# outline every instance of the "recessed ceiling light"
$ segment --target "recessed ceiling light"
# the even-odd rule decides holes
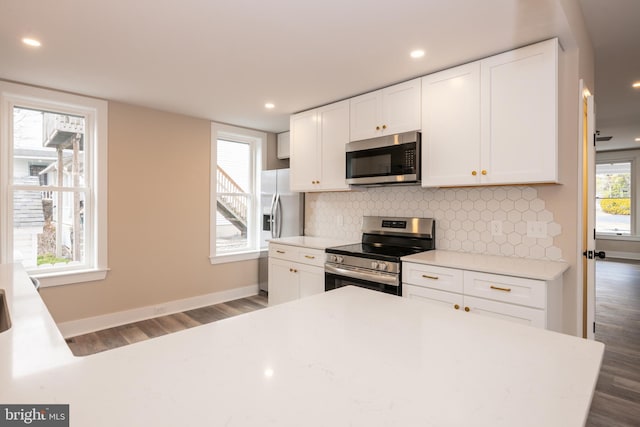
[[[640,142],[640,137],[636,138],[635,137],[635,142]]]
[[[274,107],[276,106],[272,103],[266,103],[265,106],[265,108],[270,109],[276,108]]]
[[[22,39],[22,42],[27,45],[33,47],[39,47],[41,46],[41,42],[35,39],[31,38],[26,38],[26,37]]]
[[[425,54],[424,50],[418,50],[420,49],[411,51],[410,56],[415,59],[423,57]]]
[[[633,88],[640,88],[640,81],[636,81],[638,82],[634,82],[632,85]]]

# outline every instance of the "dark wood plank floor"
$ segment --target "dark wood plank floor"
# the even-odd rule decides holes
[[[640,427],[640,263],[620,260],[605,260],[596,262],[596,329],[595,338],[606,346],[601,370],[587,423],[587,427]]]
[[[262,292],[258,295],[228,302],[146,320],[91,333],[67,339],[67,343],[74,355],[79,356],[84,356],[115,348],[197,326],[267,307],[267,294]]]
[[[606,346],[602,367],[587,424],[588,427],[640,427],[640,263],[617,260],[607,260],[597,262],[596,273],[596,340],[603,342]],[[267,306],[266,293],[256,296],[129,324],[68,339],[69,346],[75,355],[83,356],[118,347],[263,308]]]

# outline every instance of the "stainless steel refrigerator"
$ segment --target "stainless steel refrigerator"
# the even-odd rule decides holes
[[[303,235],[304,211],[304,193],[291,192],[289,182],[289,169],[263,171],[261,177],[261,248],[263,252],[260,259],[259,284],[261,290],[268,291],[268,273],[267,269],[268,261],[267,249],[269,240],[275,238]]]

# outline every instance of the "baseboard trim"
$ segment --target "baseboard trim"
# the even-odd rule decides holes
[[[166,315],[177,313],[202,307],[226,302],[255,295],[260,291],[257,284],[178,300],[159,304],[92,317],[58,323],[57,325],[64,338],[68,338],[110,328]]]
[[[607,250],[606,253],[606,258],[630,259],[633,260],[640,260],[640,253],[632,252],[611,251]]]

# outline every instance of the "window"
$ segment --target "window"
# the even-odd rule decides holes
[[[617,162],[597,163],[596,168],[596,231],[600,233],[624,236],[633,235],[632,218],[632,161],[619,161]]]
[[[19,85],[0,82],[1,110],[0,114],[2,173],[0,178],[3,207],[0,213],[3,237],[0,248],[1,262],[20,262],[29,274],[39,277],[43,286],[72,283],[103,279],[106,274],[106,135],[107,104],[103,101]]]
[[[260,199],[259,201],[260,176],[262,160],[262,146],[266,141],[266,134],[259,132],[213,123],[212,131],[211,162],[212,166],[211,187],[211,262],[233,261],[258,257],[260,246],[259,239],[260,235],[258,214]]]

